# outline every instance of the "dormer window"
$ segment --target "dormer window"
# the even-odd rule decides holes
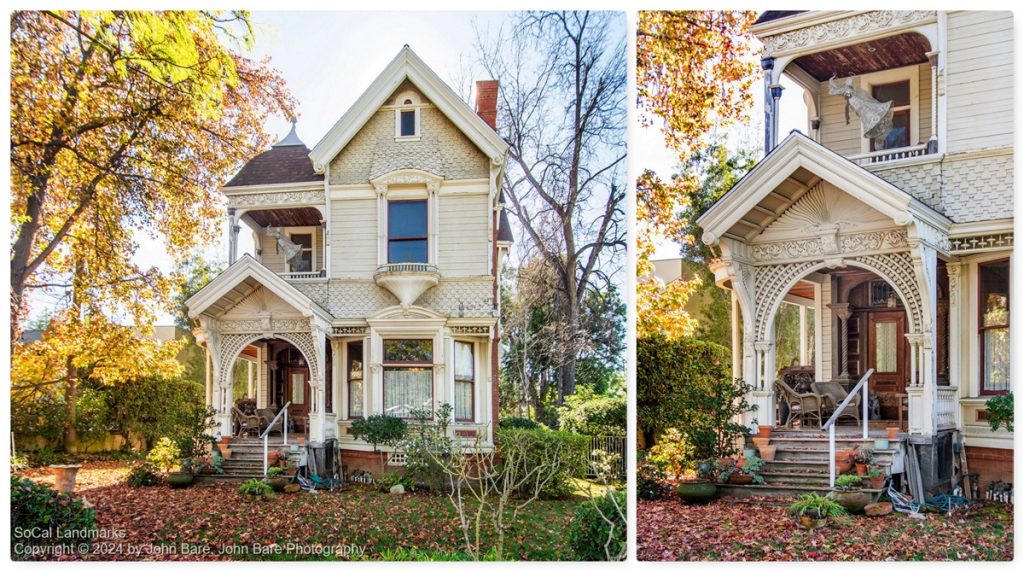
[[[395,138],[400,141],[405,140],[418,140],[420,135],[420,107],[418,99],[410,95],[400,96],[396,101],[395,113],[396,112]]]

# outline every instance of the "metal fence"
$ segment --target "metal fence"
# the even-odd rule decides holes
[[[626,436],[592,436],[591,441],[587,477],[596,478],[603,476],[599,474],[601,465],[606,462],[610,455],[612,474],[612,478],[616,480],[625,480],[626,468]]]

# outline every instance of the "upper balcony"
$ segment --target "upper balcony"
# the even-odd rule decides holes
[[[318,280],[327,278],[327,253],[322,212],[314,207],[295,207],[246,210],[242,212],[235,210],[235,216],[250,229],[255,258],[270,270],[288,280]]]
[[[779,141],[777,110],[780,99],[798,94],[784,94],[780,79],[785,76],[800,88],[807,111],[806,132],[816,141],[866,168],[886,167],[939,152],[937,71],[938,53],[935,49],[937,33],[936,13],[932,11],[819,11],[815,12],[765,12],[752,31],[764,44],[762,59],[766,84],[766,147],[770,149]]]
[[[400,304],[404,306],[412,305],[426,291],[439,283],[440,275],[437,267],[432,264],[417,262],[399,262],[385,264],[378,267],[374,274],[374,283],[388,290],[398,299]]]

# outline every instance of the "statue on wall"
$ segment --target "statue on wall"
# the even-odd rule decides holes
[[[289,264],[297,260],[300,255],[302,248],[301,246],[289,240],[287,236],[282,232],[280,228],[267,227],[264,232],[269,237],[276,239],[278,247],[284,254],[285,260]]]
[[[860,119],[864,130],[864,137],[873,139],[877,148],[884,148],[886,138],[893,125],[892,101],[884,102],[879,102],[864,90],[854,87],[852,77],[847,78],[846,82],[837,85],[834,74],[829,80],[829,95],[842,95],[846,101],[846,124],[850,122],[849,111],[851,106]]]

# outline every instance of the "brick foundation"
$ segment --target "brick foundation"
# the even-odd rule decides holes
[[[989,483],[994,481],[1013,482],[1013,449],[1005,449],[967,446],[966,451],[968,471],[972,474],[979,475],[979,490],[983,496]]]
[[[347,473],[350,477],[357,470],[367,471],[376,477],[381,474],[382,453],[378,452],[351,450],[343,449],[341,452],[341,463],[346,466]],[[392,472],[399,470],[402,467],[384,465],[385,471]],[[383,456],[386,464],[386,452]]]

